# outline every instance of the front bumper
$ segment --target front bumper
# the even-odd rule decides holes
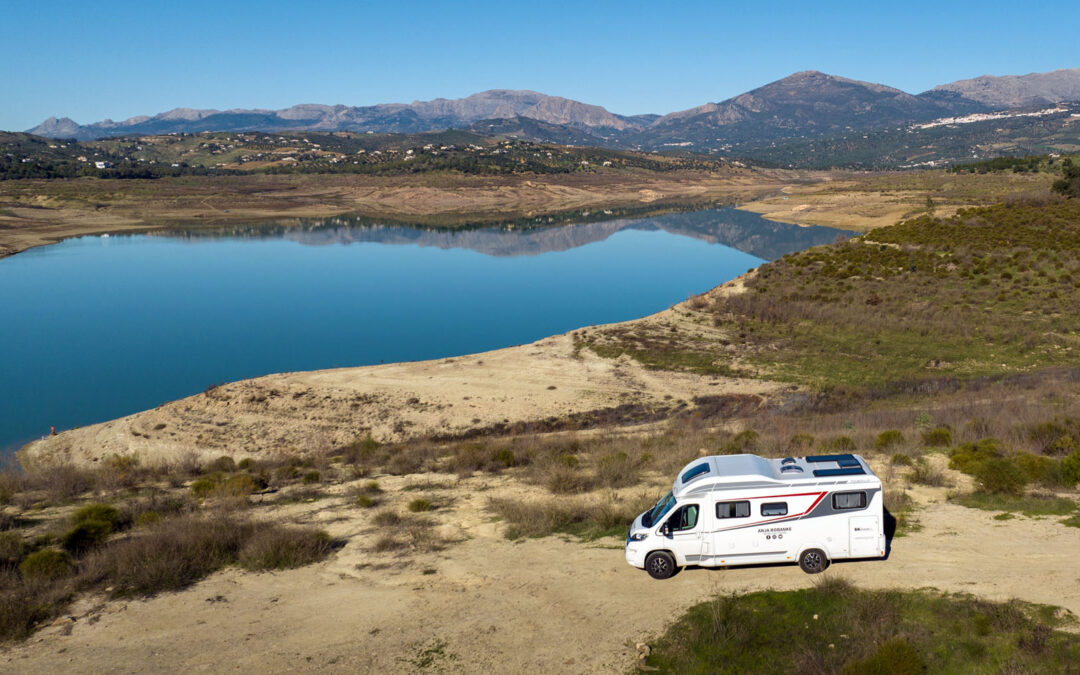
[[[628,542],[625,548],[625,556],[627,564],[640,569],[644,569],[644,560],[646,553],[643,546],[645,542]]]

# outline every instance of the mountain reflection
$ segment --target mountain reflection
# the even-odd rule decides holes
[[[533,256],[551,252],[564,251],[604,240],[623,230],[662,231],[729,247],[766,260],[774,260],[786,254],[852,236],[852,232],[826,227],[805,227],[766,220],[757,214],[727,207],[643,217],[615,217],[587,222],[565,222],[547,225],[548,217],[539,217],[502,225],[451,228],[378,223],[366,218],[343,216],[285,224],[235,225],[225,227],[157,232],[152,235],[196,240],[221,237],[257,239],[282,239],[312,246],[360,243],[373,243],[470,250],[494,257]],[[583,217],[603,218],[603,212],[582,212]]]

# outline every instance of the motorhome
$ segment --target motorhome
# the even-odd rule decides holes
[[[796,562],[809,574],[822,572],[832,560],[883,557],[886,551],[882,483],[859,454],[840,454],[770,459],[748,454],[703,457],[688,464],[675,479],[673,488],[649,510],[636,517],[626,537],[625,556],[629,565],[646,570],[654,579],[667,579],[684,566],[721,567],[752,564]]]

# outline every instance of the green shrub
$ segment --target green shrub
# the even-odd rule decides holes
[[[890,460],[892,464],[903,466],[913,466],[914,460],[909,456],[901,453],[893,454]]]
[[[1027,478],[1021,468],[1013,460],[1005,458],[991,458],[977,464],[973,474],[981,490],[988,493],[1018,496],[1022,494],[1027,484]]]
[[[234,497],[245,497],[266,487],[266,482],[259,477],[248,474],[237,474],[226,479],[219,487],[220,488],[216,491],[225,496]]]
[[[992,438],[986,438],[975,442],[965,443],[951,450],[949,468],[955,469],[968,474],[973,475],[979,464],[990,459],[1001,458],[1004,454],[1000,441]]]
[[[941,426],[924,431],[921,436],[923,445],[927,447],[947,447],[952,445],[952,438],[951,429],[946,426]]]
[[[639,466],[624,452],[620,451],[603,456],[597,463],[596,477],[599,484],[605,487],[613,488],[626,487],[638,484],[640,480]]]
[[[1029,481],[1041,483],[1045,485],[1055,485],[1062,483],[1062,474],[1060,463],[1048,457],[1026,453],[1021,453],[1013,458]]]
[[[1063,482],[1067,485],[1072,486],[1080,483],[1080,449],[1071,453],[1061,460],[1061,471]]]
[[[302,481],[303,484],[313,484],[321,482],[321,475],[319,471],[310,471],[303,474]]]
[[[828,441],[823,449],[830,451],[845,452],[855,451],[857,446],[853,439],[847,436],[837,436]]]
[[[4,532],[0,534],[0,573],[4,568],[13,567],[20,562],[24,554],[26,547],[22,537],[18,532]]]
[[[54,549],[42,549],[26,556],[19,565],[19,571],[24,579],[44,581],[57,579],[69,575],[72,569],[71,557],[65,552]]]
[[[424,512],[432,510],[434,507],[431,501],[423,498],[418,498],[409,502],[407,507],[410,512]]]
[[[379,503],[376,499],[369,495],[365,494],[361,494],[356,497],[355,504],[362,508],[370,508],[375,506]]]
[[[189,488],[191,495],[198,499],[204,499],[210,496],[218,486],[219,482],[213,478],[200,478],[192,482]]]
[[[811,434],[805,433],[797,433],[790,438],[788,445],[793,453],[800,454],[807,452],[812,448],[815,440]]]
[[[245,471],[251,470],[256,465],[253,459],[249,457],[241,460],[237,463],[236,467],[238,470]]]
[[[898,430],[887,430],[880,433],[876,438],[874,446],[875,450],[884,451],[895,447],[902,444],[905,440],[904,435]]]
[[[1072,435],[1063,435],[1048,446],[1046,450],[1048,454],[1056,455],[1060,456],[1067,455],[1080,451],[1080,443],[1079,445]]]
[[[87,505],[77,510],[71,517],[71,522],[74,526],[84,522],[92,521],[108,523],[113,530],[120,529],[129,522],[129,517],[118,509],[110,504],[99,503]]]
[[[508,468],[516,466],[517,462],[517,458],[514,452],[511,449],[505,448],[497,451],[494,456],[494,461],[504,467]]]
[[[849,663],[840,671],[845,675],[920,675],[926,672],[927,666],[921,655],[905,640],[900,637],[895,637],[883,643],[868,657],[859,661]]]
[[[113,530],[112,525],[106,521],[84,520],[62,536],[62,545],[64,550],[75,556],[80,556],[105,541]]]
[[[748,429],[738,433],[720,447],[719,454],[740,454],[754,451],[759,446],[760,436],[755,430]]]
[[[204,468],[204,472],[211,472],[230,473],[235,471],[237,467],[234,459],[230,456],[221,456],[209,464]]]

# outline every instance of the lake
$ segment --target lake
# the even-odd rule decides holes
[[[439,358],[521,344],[588,325],[625,320],[653,313],[737,276],[767,260],[851,234],[828,228],[805,228],[775,223],[729,207],[640,218],[608,218],[594,212],[577,224],[544,226],[545,219],[493,228],[440,229],[380,224],[340,218],[281,226],[246,226],[76,238],[0,260],[0,449],[10,449],[48,432],[108,420],[202,391],[209,385],[271,373]]]

